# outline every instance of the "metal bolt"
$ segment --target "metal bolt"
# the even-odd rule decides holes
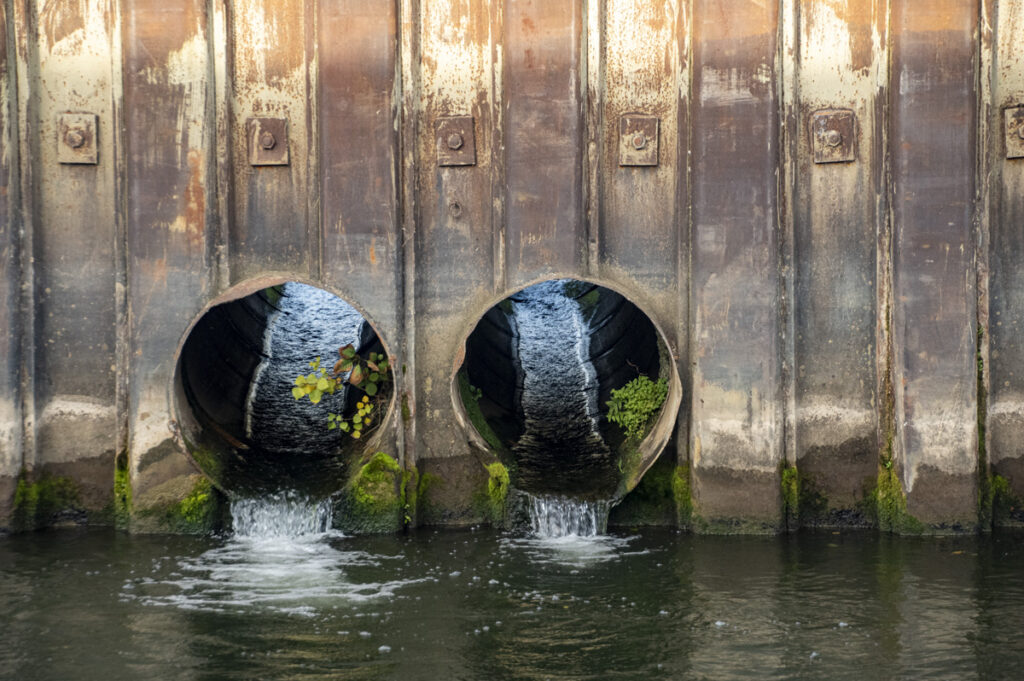
[[[460,217],[463,211],[461,203],[456,200],[452,200],[449,204],[448,208],[450,216],[456,219]]]
[[[461,133],[453,133],[448,136],[446,143],[449,149],[453,150],[457,150],[461,148],[464,144],[464,139]]]
[[[826,130],[823,136],[825,145],[829,147],[838,147],[842,142],[842,136],[840,132],[836,130]]]
[[[647,144],[647,140],[646,135],[642,132],[637,132],[632,139],[632,145],[635,150],[641,150],[645,148]]]
[[[260,146],[265,150],[272,150],[276,145],[276,137],[269,131],[265,131],[261,133],[259,140]]]
[[[65,139],[65,143],[70,147],[74,149],[81,148],[85,143],[85,136],[80,131],[74,130],[66,132]]]

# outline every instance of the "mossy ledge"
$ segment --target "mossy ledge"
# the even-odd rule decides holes
[[[226,498],[206,477],[198,477],[188,494],[179,501],[170,504],[153,506],[136,512],[136,516],[139,521],[139,528],[133,527],[145,531],[158,531],[182,534],[205,535],[221,531],[226,526],[228,518],[228,506]]]
[[[79,489],[76,483],[70,478],[57,476],[44,472],[37,476],[23,468],[19,475],[14,497],[12,519],[12,528],[18,531],[29,531],[55,524],[63,520],[71,520],[75,522],[84,522],[86,515],[81,505]]]
[[[127,529],[130,523],[132,508],[132,492],[127,452],[121,451],[115,461],[113,514],[115,526],[119,529]]]
[[[376,534],[396,532],[404,527],[408,516],[406,504],[406,487],[413,476],[402,469],[397,460],[383,452],[375,452],[351,477],[339,496],[334,513],[334,526],[345,531],[366,534]]]

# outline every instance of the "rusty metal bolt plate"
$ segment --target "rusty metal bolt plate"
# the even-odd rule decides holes
[[[439,166],[471,166],[476,164],[474,129],[474,120],[472,116],[453,116],[449,117],[440,117],[435,120],[435,147],[437,155],[437,162]]]
[[[1024,106],[1017,106],[1005,109],[1004,114],[1006,157],[1008,159],[1015,159],[1024,158]]]
[[[287,119],[259,117],[247,119],[246,127],[249,161],[252,166],[276,166],[289,164],[289,149],[287,133]]]
[[[853,162],[856,157],[855,143],[856,135],[856,121],[854,111],[842,109],[819,110],[812,114],[810,123],[811,135],[811,145],[815,163],[820,164]]]
[[[83,164],[90,165],[98,163],[97,133],[98,127],[98,116],[90,113],[64,113],[59,116],[57,124],[57,154],[58,162],[62,164]]]
[[[620,117],[619,136],[619,166],[658,166],[658,148],[659,118],[652,116],[637,114],[631,114]]]

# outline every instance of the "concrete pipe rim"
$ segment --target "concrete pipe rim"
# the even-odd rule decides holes
[[[598,278],[584,277],[571,273],[552,273],[505,289],[501,294],[487,297],[482,305],[475,306],[457,335],[461,340],[456,347],[450,367],[449,391],[456,422],[483,465],[503,460],[472,423],[462,398],[458,377],[465,363],[469,338],[490,311],[506,299],[541,283],[565,279],[603,288],[620,295],[639,310],[650,322],[655,331],[658,348],[668,359],[664,368],[668,379],[668,393],[653,424],[638,446],[642,462],[635,476],[629,480],[622,480],[612,499],[613,505],[633,490],[648,471],[660,457],[674,436],[683,400],[683,385],[678,369],[679,358],[663,327],[648,311],[648,306],[643,303],[643,296],[634,295],[634,291],[615,282]]]
[[[238,496],[235,491],[207,471],[196,458],[194,448],[189,443],[187,430],[203,429],[193,413],[193,407],[184,393],[182,374],[182,358],[187,342],[205,316],[218,306],[240,300],[271,287],[294,283],[316,288],[341,300],[353,308],[371,329],[394,366],[396,357],[381,332],[379,324],[358,301],[358,297],[328,283],[292,272],[274,272],[246,279],[220,291],[206,302],[192,317],[178,339],[172,359],[174,367],[168,387],[169,421],[167,425],[177,446],[186,456],[191,466],[214,487],[230,498]],[[369,437],[350,448],[356,458],[377,449],[392,426],[397,413],[400,373],[395,365],[391,388],[381,420]],[[344,481],[339,480],[336,491],[340,490]]]

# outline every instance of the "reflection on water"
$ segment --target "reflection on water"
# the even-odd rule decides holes
[[[645,530],[628,536],[525,539],[489,532],[417,532],[404,537],[346,537],[315,532],[292,539],[145,537],[96,531],[43,533],[0,538],[0,610],[5,614],[0,646],[0,679],[64,679],[113,681],[142,679],[690,679],[1015,679],[1024,665],[1024,541],[1011,533],[979,538],[894,539],[866,533],[804,534],[793,537],[695,537],[668,531]]]

